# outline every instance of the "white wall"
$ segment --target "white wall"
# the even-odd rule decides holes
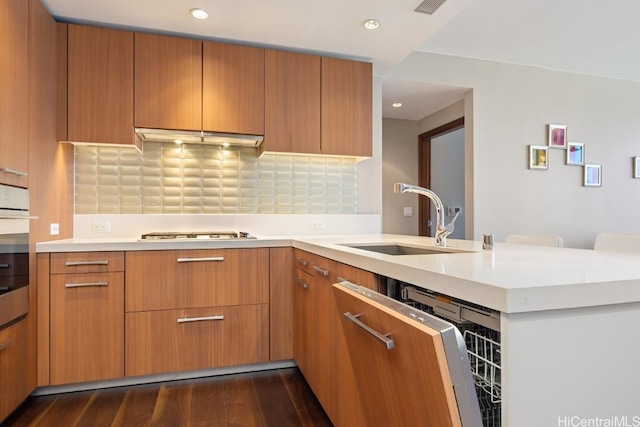
[[[384,233],[418,235],[418,194],[395,194],[392,185],[398,181],[418,185],[418,123],[410,120],[382,119],[383,136],[382,153],[382,198],[383,202],[382,213],[382,229]],[[406,218],[403,213],[403,207],[411,207],[414,215]]]
[[[432,139],[431,144],[431,163],[430,167],[431,179],[431,188],[440,198],[444,206],[443,218],[445,225],[453,220],[453,215],[449,216],[446,207],[460,207],[461,211],[456,221],[454,232],[447,237],[453,239],[465,239],[464,225],[466,212],[465,203],[465,161],[464,157],[465,151],[464,129],[459,129]],[[435,228],[436,212],[434,204],[430,202],[431,210],[431,218],[434,225],[431,230],[430,236]]]
[[[473,89],[471,104],[465,103],[465,109],[472,108],[473,156],[472,172],[473,176],[473,239],[478,240],[482,233],[494,233],[498,242],[509,233],[550,233],[562,235],[566,247],[592,248],[596,233],[601,231],[640,232],[640,180],[632,179],[631,158],[640,154],[640,83],[581,75],[530,67],[420,52],[414,52],[388,74],[388,78],[468,87]],[[564,150],[550,151],[550,168],[545,171],[528,169],[528,145],[546,145],[546,125],[550,123],[568,125],[569,141],[585,142],[585,156],[588,163],[602,164],[603,187],[582,187],[583,168],[574,166],[565,166]]]

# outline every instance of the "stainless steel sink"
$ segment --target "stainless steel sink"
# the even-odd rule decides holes
[[[389,243],[390,244],[383,243],[385,244],[346,244],[342,245],[352,248],[390,255],[415,255],[438,254],[445,254],[460,253],[465,251],[452,250],[447,248],[427,247],[420,247],[397,244]]]

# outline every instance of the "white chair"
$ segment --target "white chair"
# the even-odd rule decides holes
[[[563,240],[560,236],[556,235],[544,234],[508,234],[505,239],[505,243],[518,244],[529,245],[554,247],[563,248]]]
[[[593,250],[604,251],[634,253],[640,253],[640,234],[609,233],[599,233],[596,237]]]

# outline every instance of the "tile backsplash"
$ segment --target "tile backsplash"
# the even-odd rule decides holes
[[[357,164],[354,159],[344,158],[270,154],[257,157],[255,149],[235,147],[224,148],[212,146],[146,142],[143,154],[129,148],[97,146],[75,146],[75,214],[82,214],[285,214],[357,214]]]

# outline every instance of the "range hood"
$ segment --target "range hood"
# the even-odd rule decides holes
[[[216,145],[221,146],[226,145],[258,148],[263,140],[263,136],[257,135],[234,134],[198,131],[188,131],[141,128],[136,128],[135,133],[143,142],[147,141],[162,142],[172,142],[192,144]]]

